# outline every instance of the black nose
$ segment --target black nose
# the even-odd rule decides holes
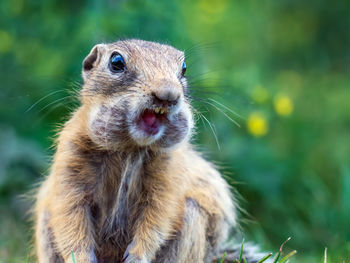
[[[155,102],[155,103],[160,104],[164,106],[173,106],[177,104],[180,97],[180,92],[178,91],[174,88],[170,87],[165,87],[167,88],[161,88],[156,91],[155,90],[152,94],[154,98]]]

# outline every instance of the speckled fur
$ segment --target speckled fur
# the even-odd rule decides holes
[[[56,151],[50,173],[39,189],[35,208],[36,222],[36,248],[39,262],[72,262],[70,252],[73,251],[77,262],[121,262],[124,252],[129,253],[126,262],[209,262],[218,252],[227,237],[229,228],[236,226],[236,213],[228,185],[215,168],[195,151],[189,142],[193,125],[190,105],[183,93],[187,88],[186,80],[181,74],[181,68],[185,55],[171,46],[139,40],[127,40],[113,43],[96,45],[84,61],[83,66],[84,84],[81,93],[81,105],[74,113],[59,134]],[[157,136],[150,138],[139,132],[134,124],[137,118],[144,109],[152,104],[151,97],[152,92],[161,92],[164,86],[170,87],[180,95],[179,103],[169,114],[165,127]],[[125,58],[127,69],[124,73],[112,74],[108,68],[108,62],[112,52],[118,52]]]

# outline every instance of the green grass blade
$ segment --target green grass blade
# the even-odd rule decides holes
[[[298,252],[295,250],[291,252],[281,259],[279,263],[281,263],[285,262],[289,259]]]
[[[220,262],[220,263],[224,263],[224,261],[226,257],[226,252],[224,252],[224,254]]]
[[[280,247],[280,248],[273,263],[277,263],[282,253],[284,245],[292,238],[290,237],[288,238],[286,238],[288,239],[284,241]]]
[[[239,262],[243,261],[242,260],[243,250],[244,243],[244,239],[243,238],[241,245],[240,254],[239,258]]]
[[[74,252],[72,250],[71,253],[73,263],[76,263],[75,256],[74,257]]]
[[[269,254],[265,256],[265,257],[258,261],[258,263],[262,263],[272,256],[272,253],[269,253]]]
[[[276,255],[275,259],[274,259],[273,263],[277,263],[280,257],[281,253],[280,250]]]
[[[243,262],[246,263],[247,263],[246,259],[244,258],[243,257]]]

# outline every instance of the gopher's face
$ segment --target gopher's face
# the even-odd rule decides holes
[[[186,68],[183,53],[170,46],[157,43],[138,40],[129,40],[108,44],[99,44],[94,47],[83,63],[84,86],[82,92],[83,104],[89,108],[89,133],[92,140],[101,147],[105,149],[117,149],[121,147],[134,147],[169,148],[188,139],[193,122],[189,104],[184,95],[187,88],[187,83],[184,75]]]

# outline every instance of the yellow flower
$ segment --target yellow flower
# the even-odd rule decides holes
[[[285,95],[277,95],[274,100],[274,106],[275,110],[279,115],[284,116],[289,116],[293,111],[294,107],[293,102],[289,96]]]
[[[265,88],[260,85],[257,85],[253,90],[251,95],[253,99],[254,100],[259,103],[263,103],[267,100],[269,96],[268,92]]]
[[[250,133],[256,137],[260,137],[264,135],[268,132],[268,124],[266,120],[260,113],[255,112],[251,114],[250,115],[247,121],[247,126],[249,133]]]
[[[13,42],[13,40],[11,36],[5,31],[1,31],[0,29],[0,53],[5,53],[11,50]]]

